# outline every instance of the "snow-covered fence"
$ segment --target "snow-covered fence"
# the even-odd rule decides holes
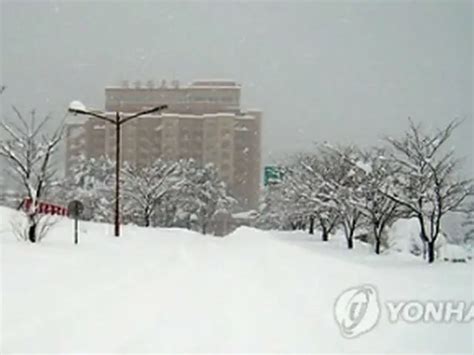
[[[62,206],[52,204],[44,202],[36,201],[35,206],[35,210],[40,214],[44,214],[64,216],[68,216],[68,209]],[[32,205],[32,199],[27,197],[23,201],[20,207],[21,208],[25,209],[26,211],[30,210],[30,209]]]

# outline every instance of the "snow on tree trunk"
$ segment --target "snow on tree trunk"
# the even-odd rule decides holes
[[[381,250],[380,251],[381,244],[381,240],[380,236],[376,236],[375,239],[375,252],[378,256],[380,254]]]
[[[312,214],[309,219],[309,234],[312,235],[314,234],[314,230],[315,218]]]
[[[322,241],[327,242],[329,239],[328,231],[326,227],[324,225],[322,228]]]

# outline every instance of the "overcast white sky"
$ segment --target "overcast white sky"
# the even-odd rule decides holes
[[[91,106],[102,108],[104,103],[104,87],[124,80],[177,79],[184,83],[203,78],[219,78],[234,79],[243,85],[243,106],[249,108],[261,108],[264,112],[264,157],[267,162],[285,152],[308,148],[316,141],[372,145],[385,135],[399,135],[406,127],[409,116],[432,127],[440,126],[455,118],[463,118],[465,122],[452,141],[460,156],[467,156],[471,174],[473,170],[473,1],[298,1],[194,2],[130,1],[1,1],[1,82],[9,86],[2,98],[4,115],[11,103],[26,109],[34,107],[61,116],[71,100],[78,99]]]

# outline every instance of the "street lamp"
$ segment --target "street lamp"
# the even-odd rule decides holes
[[[76,115],[79,114],[81,115],[92,116],[108,122],[115,125],[116,135],[116,167],[115,175],[116,179],[115,186],[115,202],[114,235],[119,238],[120,232],[120,201],[119,203],[120,195],[120,165],[121,125],[135,118],[148,114],[160,112],[168,107],[167,105],[163,105],[139,112],[123,118],[121,118],[121,113],[117,111],[115,116],[115,120],[106,116],[103,112],[88,110],[80,101],[72,101],[69,106],[68,111]]]

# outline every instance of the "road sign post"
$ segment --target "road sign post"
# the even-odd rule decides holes
[[[69,216],[73,217],[74,219],[74,244],[78,244],[79,240],[78,231],[78,219],[81,215],[83,212],[84,208],[83,204],[80,201],[76,200],[72,200],[68,205]]]
[[[78,244],[78,220],[76,217],[74,220],[74,244]]]

